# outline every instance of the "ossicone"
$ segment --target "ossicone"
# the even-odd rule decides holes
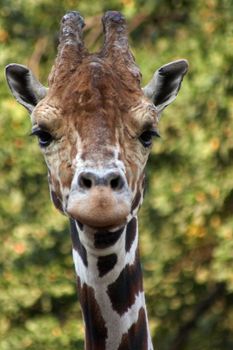
[[[83,38],[83,29],[85,25],[84,20],[80,13],[75,11],[70,11],[62,17],[60,25],[59,44],[57,57],[53,68],[49,78],[49,85],[53,84],[57,80],[61,80],[62,74],[66,75],[70,73],[75,70],[77,66],[82,60],[82,58],[88,54],[88,52],[84,45]]]
[[[104,35],[104,44],[101,53],[104,57],[110,57],[112,64],[117,64],[119,68],[126,66],[136,79],[140,82],[141,74],[139,69],[135,62],[134,56],[132,54],[129,47],[128,41],[128,37],[126,21],[124,17],[120,12],[114,11],[109,11],[104,14],[102,19]]]
[[[59,40],[58,53],[55,63],[49,78],[49,84],[50,86],[57,82],[58,84],[70,74],[72,74],[85,57],[90,55],[85,47],[83,39],[83,29],[85,25],[84,20],[80,13],[75,11],[70,11],[61,20]],[[141,76],[140,71],[136,64],[133,56],[129,48],[126,21],[124,17],[120,12],[114,11],[107,11],[102,18],[104,37],[104,42],[102,50],[95,55],[101,59],[105,59],[109,60],[110,64],[123,74],[124,74],[126,68],[130,72],[133,78],[139,83],[140,83]]]

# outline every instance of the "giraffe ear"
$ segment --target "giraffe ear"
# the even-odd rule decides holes
[[[159,113],[176,98],[182,82],[183,78],[186,73],[188,69],[188,62],[183,59],[181,60],[173,61],[159,68],[155,73],[152,79],[143,89],[145,96],[152,100],[154,104],[157,108]]]
[[[39,101],[46,96],[47,90],[35,77],[29,69],[25,66],[17,64],[9,64],[6,68],[5,72],[7,81],[11,91],[16,100],[21,104],[31,113]]]

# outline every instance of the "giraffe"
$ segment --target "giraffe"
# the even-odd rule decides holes
[[[188,62],[183,59],[166,64],[156,71],[150,82],[141,89],[141,74],[128,45],[126,22],[122,14],[115,11],[107,11],[103,17],[104,44],[99,53],[89,53],[84,44],[82,37],[84,21],[79,12],[71,11],[62,18],[57,56],[48,80],[49,89],[44,87],[27,67],[19,64],[9,64],[6,68],[6,78],[12,93],[18,102],[24,106],[30,114],[32,125],[32,135],[36,135],[48,168],[48,178],[51,198],[56,208],[70,219],[73,258],[77,277],[78,292],[85,328],[85,350],[153,350],[148,322],[138,244],[138,227],[137,214],[143,200],[145,181],[145,168],[154,137],[159,137],[158,124],[162,110],[175,99],[184,76],[188,69]]]

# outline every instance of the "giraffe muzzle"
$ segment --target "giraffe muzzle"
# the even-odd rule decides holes
[[[131,193],[128,187],[127,182],[123,174],[117,170],[111,170],[99,172],[91,170],[81,171],[76,178],[76,184],[73,188],[70,194],[67,205],[67,214],[85,225],[96,228],[117,227],[124,225],[127,221],[127,217],[130,213],[131,207]]]

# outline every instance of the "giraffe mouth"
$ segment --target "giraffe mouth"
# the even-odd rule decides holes
[[[81,192],[77,191],[71,193],[68,200],[66,211],[68,215],[82,224],[93,228],[100,229],[106,229],[110,230],[116,228],[122,227],[126,224],[128,216],[131,211],[131,197],[127,191],[123,191],[120,193],[114,192],[103,186],[99,186],[87,192]]]

